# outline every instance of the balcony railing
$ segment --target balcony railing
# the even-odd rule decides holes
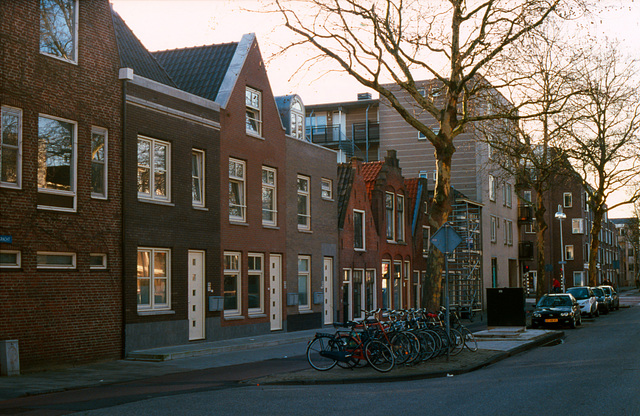
[[[352,141],[357,144],[369,142],[370,143],[378,143],[380,138],[379,127],[379,123],[354,123],[351,127],[351,131],[345,132],[341,131],[341,126],[337,125],[306,126],[306,136],[311,142],[322,145],[340,145],[341,142],[348,141]]]
[[[531,224],[533,221],[533,207],[529,205],[519,205],[518,208],[518,222],[521,224]]]
[[[379,127],[379,123],[354,123],[352,126],[352,136],[353,140],[357,143],[364,143],[368,141],[370,143],[378,143],[380,138]]]
[[[308,126],[306,128],[306,137],[313,143],[322,145],[326,145],[337,144],[344,141],[348,141],[346,135],[341,131],[341,127],[338,125],[334,125],[330,126],[324,125],[326,126],[318,126],[314,127]]]

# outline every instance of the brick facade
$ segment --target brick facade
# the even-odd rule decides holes
[[[37,1],[9,0],[0,3],[0,44],[2,61],[0,71],[0,104],[22,110],[22,146],[21,187],[0,187],[0,234],[12,236],[11,244],[0,244],[0,250],[19,251],[21,259],[20,268],[1,269],[0,302],[3,306],[0,322],[0,339],[18,339],[22,371],[47,366],[72,364],[122,357],[121,255],[120,246],[122,229],[121,214],[121,88],[118,79],[118,55],[108,1],[79,2],[77,59],[74,63],[39,53],[39,6]],[[76,127],[75,166],[70,170],[75,181],[75,209],[60,210],[37,208],[45,201],[56,203],[61,199],[38,191],[38,123],[41,115],[70,122]],[[107,199],[91,198],[91,137],[93,126],[107,129]],[[37,252],[60,252],[76,254],[75,267],[67,269],[36,268]],[[89,269],[90,253],[106,254],[106,269]]]

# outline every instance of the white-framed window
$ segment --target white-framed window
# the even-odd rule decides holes
[[[255,89],[246,86],[246,131],[249,133],[255,134],[259,136],[262,134],[262,129],[261,92]]]
[[[21,252],[18,250],[0,250],[0,268],[21,268]]]
[[[503,188],[503,192],[504,206],[511,208],[512,206],[512,186],[510,183],[506,182],[505,183]]]
[[[40,0],[40,53],[73,63],[77,63],[78,47],[78,0]]]
[[[264,258],[263,254],[257,253],[248,253],[248,282],[247,286],[248,298],[248,314],[260,314],[264,313]]]
[[[224,315],[227,316],[241,315],[241,253],[237,252],[224,252],[224,275],[223,286],[224,308]]]
[[[305,176],[297,175],[297,222],[299,230],[310,230],[311,226],[310,199],[310,191],[309,187],[310,183],[310,179]]]
[[[0,187],[21,188],[22,170],[22,111],[17,108],[1,106],[0,131]]]
[[[352,285],[353,289],[352,304],[351,306],[353,311],[352,318],[364,318],[362,310],[363,310],[365,301],[365,290],[364,286],[365,282],[363,269],[353,269],[352,274]]]
[[[300,101],[295,97],[291,106],[291,117],[290,121],[291,123],[290,128],[292,137],[302,140],[305,138],[305,114],[304,107]]]
[[[311,293],[310,280],[311,260],[311,256],[302,256],[298,256],[298,290],[299,310],[311,310]]]
[[[48,269],[76,269],[76,253],[55,252],[37,251],[37,260],[36,262],[37,268]]]
[[[156,201],[169,202],[171,198],[170,194],[171,166],[171,144],[167,142],[147,137],[138,136],[137,159],[138,167],[137,174],[138,198],[142,200],[151,200]]]
[[[393,241],[395,236],[395,220],[394,215],[395,207],[394,194],[389,192],[385,193],[385,208],[386,230],[386,239],[389,241]]]
[[[489,200],[495,202],[496,200],[497,186],[495,178],[492,174],[488,176],[489,184]]]
[[[37,173],[38,193],[38,208],[68,211],[75,211],[76,207],[77,155],[77,124],[72,121],[44,115],[40,115],[38,123],[38,169]]]
[[[277,190],[276,186],[277,180],[277,173],[276,169],[263,166],[262,169],[262,221],[263,225],[277,226]]]
[[[382,260],[381,265],[381,284],[382,304],[381,308],[389,308],[391,304],[391,260]]]
[[[197,149],[192,149],[192,205],[195,207],[205,207],[205,152]]]
[[[537,222],[535,218],[533,218],[531,223],[525,225],[525,233],[532,234],[536,233]]]
[[[171,250],[162,248],[149,248],[139,247],[137,251],[137,310],[170,310],[171,265]]]
[[[245,179],[246,165],[244,161],[230,158],[229,161],[229,219],[233,221],[245,222],[246,220]]]
[[[565,261],[574,260],[574,246],[572,245],[565,245]]]
[[[513,245],[513,222],[510,220],[505,220],[504,223],[504,227],[505,239],[504,244],[507,245]]]
[[[397,221],[396,230],[397,230],[396,241],[405,241],[405,226],[404,203],[404,196],[400,195],[396,195],[396,223]]]
[[[572,206],[572,193],[568,192],[564,192],[566,193],[563,193],[563,206],[566,208],[571,208]]]
[[[493,244],[497,241],[497,237],[498,219],[496,216],[490,216],[490,239]]]
[[[107,197],[108,181],[108,132],[106,129],[98,127],[93,127],[91,135],[91,195],[93,198],[106,199]]]
[[[573,219],[572,220],[572,233],[575,234],[584,234],[584,219],[582,218],[575,218]]]
[[[428,257],[430,247],[430,243],[431,233],[430,226],[423,226],[422,229],[422,253],[423,257]]]
[[[321,194],[323,199],[332,200],[333,198],[332,180],[330,179],[322,178],[321,181]]]
[[[354,208],[353,213],[354,242],[354,250],[366,250],[365,227],[365,212],[360,210],[355,210]]]
[[[107,267],[107,255],[103,253],[90,253],[90,269],[106,269]]]

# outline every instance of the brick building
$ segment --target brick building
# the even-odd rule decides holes
[[[66,1],[7,0],[0,3],[0,103],[2,107],[0,183],[0,266],[1,340],[12,339],[19,341],[20,363],[23,370],[122,357],[122,316],[121,253],[122,218],[121,173],[121,85],[118,79],[119,59],[108,0]]]

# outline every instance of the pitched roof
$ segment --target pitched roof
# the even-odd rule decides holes
[[[112,10],[112,16],[120,58],[121,67],[126,68],[132,68],[135,74],[172,87],[177,87],[176,84],[153,56],[143,45],[140,41],[117,13]]]
[[[168,50],[153,52],[153,56],[162,64],[181,89],[202,97],[215,101],[217,97],[237,48],[238,42]]]
[[[406,194],[412,201],[416,201],[416,198],[418,190],[418,183],[419,179],[417,178],[405,178],[405,182],[404,180]]]
[[[375,185],[375,182],[381,169],[384,164],[384,161],[377,161],[371,162],[363,163],[361,169],[361,173],[364,180],[366,184],[368,197],[371,198],[372,191]]]

